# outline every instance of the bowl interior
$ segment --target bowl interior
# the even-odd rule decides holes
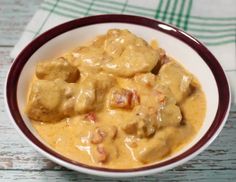
[[[95,24],[74,29],[52,39],[38,49],[30,58],[25,65],[19,78],[17,89],[17,97],[18,107],[25,123],[33,134],[43,143],[46,145],[40,138],[37,133],[33,128],[30,121],[23,111],[26,104],[27,91],[34,72],[36,64],[40,61],[53,58],[59,56],[65,52],[83,44],[94,38],[98,35],[106,33],[107,30],[112,28],[127,29],[149,42],[152,40],[157,40],[160,46],[166,50],[167,54],[174,58],[183,65],[183,66],[197,77],[201,84],[206,96],[207,108],[206,116],[202,127],[194,139],[177,153],[174,154],[167,159],[172,158],[189,149],[207,132],[213,121],[217,110],[219,99],[219,95],[215,79],[210,69],[201,57],[189,46],[175,37],[154,29],[143,26],[133,24],[121,23],[102,23],[98,24]],[[159,24],[156,26],[162,26],[161,28],[170,30],[171,31],[176,31],[163,24]]]

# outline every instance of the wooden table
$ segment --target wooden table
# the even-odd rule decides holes
[[[45,181],[59,182],[66,181],[119,181],[199,181],[217,181],[221,182],[226,181],[236,181],[236,107],[232,108],[226,124],[221,133],[211,146],[206,150],[192,160],[183,165],[172,170],[151,176],[120,180],[97,177],[79,173],[69,170],[57,165],[45,158],[34,150],[34,149],[19,136],[9,121],[9,118],[5,112],[4,97],[4,83],[7,71],[12,61],[9,54],[14,45],[19,38],[25,26],[32,16],[42,1],[40,0],[0,0],[0,182],[20,181],[24,182],[28,181],[32,182]]]

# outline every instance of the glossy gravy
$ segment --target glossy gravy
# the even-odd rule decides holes
[[[150,44],[126,30],[111,29],[104,35],[98,37],[87,46],[82,46],[57,58],[40,62],[36,67],[35,76],[28,91],[29,95],[25,110],[34,127],[45,142],[57,152],[71,159],[88,165],[122,169],[139,167],[159,161],[171,155],[190,141],[200,129],[205,116],[206,106],[205,96],[197,79],[176,61],[166,55],[165,51],[154,44]]]

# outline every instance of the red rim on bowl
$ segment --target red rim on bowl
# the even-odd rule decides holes
[[[9,72],[6,84],[6,100],[11,114],[17,126],[22,132],[32,143],[40,148],[47,153],[65,162],[89,169],[106,172],[127,172],[142,171],[152,169],[169,165],[183,159],[199,150],[202,147],[211,139],[223,123],[224,119],[228,112],[230,101],[230,93],[227,80],[223,70],[216,59],[204,45],[190,35],[172,26],[159,21],[147,18],[129,15],[119,15],[112,14],[108,15],[99,15],[78,19],[62,24],[51,29],[42,34],[35,39],[23,50],[15,60]],[[205,62],[213,73],[218,88],[219,96],[219,103],[215,117],[210,127],[203,137],[192,147],[183,153],[171,159],[156,164],[132,169],[110,169],[99,167],[93,167],[70,159],[50,149],[35,137],[27,127],[23,120],[18,107],[17,98],[17,85],[19,77],[24,66],[28,60],[33,54],[38,49],[44,44],[59,35],[68,31],[81,27],[94,24],[98,24],[100,23],[125,23],[141,25],[147,27],[163,32],[177,38],[195,50]],[[168,28],[161,28],[163,27],[170,27]]]

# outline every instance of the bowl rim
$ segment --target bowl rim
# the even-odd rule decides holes
[[[173,26],[155,19],[131,15],[109,14],[97,15],[77,19],[61,24],[43,33],[29,43],[15,59],[10,69],[6,80],[5,91],[5,98],[6,108],[9,115],[20,134],[24,136],[31,145],[35,146],[35,148],[47,157],[51,159],[55,162],[72,169],[76,171],[75,167],[89,169],[81,172],[88,172],[89,171],[97,175],[110,176],[111,173],[116,174],[129,173],[133,172],[143,174],[144,171],[149,171],[149,173],[153,173],[159,171],[170,169],[187,161],[195,156],[206,148],[217,136],[223,127],[229,113],[231,96],[228,82],[225,74],[221,66],[217,60],[207,48],[200,42],[192,36],[185,32]],[[101,167],[90,166],[70,159],[49,148],[36,138],[27,127],[22,118],[18,107],[17,98],[17,85],[19,77],[24,66],[28,60],[39,48],[52,39],[64,33],[81,27],[101,23],[124,23],[140,25],[146,27],[168,34],[178,39],[192,48],[203,60],[209,68],[214,76],[217,86],[219,94],[219,101],[215,117],[210,127],[201,139],[193,146],[186,151],[172,158],[162,162],[136,168],[126,169],[112,169]]]

